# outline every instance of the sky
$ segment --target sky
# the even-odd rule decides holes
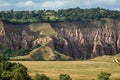
[[[120,10],[120,0],[0,0],[0,11],[13,9],[16,10],[41,10],[45,9],[49,10],[48,9],[52,10],[65,9],[70,8],[74,8],[79,7],[83,9],[88,8],[94,8],[98,7],[112,10]]]

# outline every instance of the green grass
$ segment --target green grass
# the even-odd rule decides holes
[[[49,60],[53,57],[55,56],[55,55],[52,50],[52,49],[46,46],[41,47],[37,48],[32,51],[27,55],[25,56],[20,56],[12,58],[14,59],[20,59],[23,60],[21,59],[25,60],[23,59],[32,60]]]
[[[46,61],[51,60],[53,60],[51,59],[56,58],[56,60],[68,60],[72,59],[72,58],[63,54],[53,50],[53,49],[47,46],[42,46],[40,47],[35,49],[28,53],[30,54],[23,56],[11,57],[11,60],[48,60]]]
[[[107,72],[112,74],[110,78],[112,79],[110,80],[120,80],[120,62],[118,63],[114,63],[113,64],[112,59],[114,59],[114,57],[119,57],[118,55],[113,57],[111,56],[105,56],[96,58],[91,60],[83,61],[19,61],[17,62],[21,63],[27,67],[28,69],[29,74],[33,77],[36,73],[41,73],[45,74],[51,78],[53,80],[59,80],[58,76],[62,73],[67,74],[71,76],[73,80],[95,80],[97,79],[97,75],[102,71]]]
[[[57,35],[58,34],[54,31],[49,23],[37,23],[30,25],[30,30],[34,32],[39,32],[40,36],[41,34],[44,35],[52,36],[56,37]]]
[[[44,46],[46,47],[38,48],[34,50],[30,53],[31,58],[38,58],[36,57],[40,58],[39,57],[43,58],[43,60],[49,60],[53,57],[55,56],[55,55],[52,50],[51,48]]]

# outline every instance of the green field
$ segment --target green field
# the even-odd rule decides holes
[[[104,71],[110,73],[111,73],[111,80],[120,80],[120,62],[118,63],[113,63],[112,60],[117,57],[116,56],[112,57],[113,56],[102,56],[104,57],[100,57],[85,61],[14,61],[16,62],[23,63],[21,64],[25,65],[28,69],[29,74],[33,77],[36,73],[41,73],[45,74],[51,78],[53,80],[59,80],[58,76],[62,73],[67,74],[71,76],[73,80],[95,80],[97,79],[97,75],[102,71]]]

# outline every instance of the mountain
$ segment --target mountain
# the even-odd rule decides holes
[[[73,22],[68,22],[40,23],[31,23],[27,24],[13,23],[2,21],[0,23],[0,46],[12,50],[19,50],[22,48],[29,49],[31,49],[31,50],[21,58],[21,55],[17,57],[13,57],[10,59],[22,59],[37,60],[41,59],[46,60],[56,60],[63,59],[63,60],[67,58],[68,59],[76,59],[74,60],[80,59],[84,59],[93,58],[97,56],[108,55],[112,55],[116,54],[120,52],[120,20],[116,20],[107,18],[103,18],[99,19],[94,19],[87,21],[86,19],[84,22],[84,20]],[[34,49],[32,49],[31,48],[39,44],[40,46]],[[1,53],[2,52],[2,48],[0,48]]]

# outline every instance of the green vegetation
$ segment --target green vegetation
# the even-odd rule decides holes
[[[2,59],[6,58],[4,59],[9,59],[11,57],[19,56],[23,56],[29,54],[29,52],[41,46],[38,44],[34,46],[30,49],[25,48],[21,48],[18,50],[13,50],[5,47],[1,47],[0,45],[0,53],[1,51],[0,55],[0,59],[4,60]]]
[[[27,72],[27,68],[21,64],[17,63],[13,63],[5,61],[1,61],[0,64],[0,80],[31,80],[31,79]]]
[[[13,11],[13,9],[12,9],[9,11],[0,11],[0,20],[2,21],[6,21],[16,23],[27,23],[42,22],[68,22],[75,21],[86,20],[93,19],[108,18],[114,18],[112,19],[120,18],[120,11],[110,10],[97,7],[99,8],[83,9],[82,9],[78,7],[76,8],[64,9],[56,10],[58,11],[52,10],[46,10],[30,11]]]
[[[69,75],[65,74],[60,74],[59,77],[60,80],[72,80],[72,79]]]
[[[30,28],[31,31],[35,32],[39,32],[39,36],[37,37],[43,37],[41,36],[45,37],[43,36],[49,36],[56,37],[57,35],[57,34],[53,29],[52,27],[51,29],[51,25],[47,23],[41,23],[43,24],[39,23],[34,23],[36,24],[32,24]]]
[[[63,54],[53,50],[49,47],[45,46],[40,47],[36,48],[30,52],[29,53],[28,55],[22,56],[11,57],[12,60],[43,60],[41,61],[45,60],[49,61],[49,60],[53,61],[54,60],[70,60],[73,58],[63,55]]]
[[[14,56],[16,56],[20,55],[18,56],[25,55],[32,50],[29,49],[21,48],[18,50],[14,50],[4,47],[0,47],[0,51],[4,56],[9,57]]]
[[[49,80],[51,79],[44,74],[40,74],[36,73],[34,80]]]
[[[9,57],[8,56],[1,53],[0,54],[0,61],[5,61],[9,59]]]
[[[110,73],[102,72],[98,75],[98,80],[110,80],[111,73],[110,75]]]

